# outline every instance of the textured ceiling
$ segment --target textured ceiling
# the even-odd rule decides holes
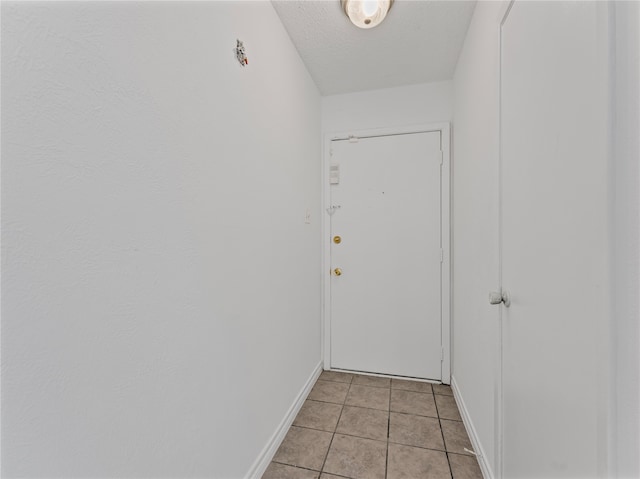
[[[341,9],[340,0],[272,0],[274,7],[322,94],[327,95],[421,83],[448,80],[452,78],[458,57],[475,5],[475,1],[448,0],[396,0],[387,17],[381,25],[371,29],[363,30],[352,25]]]

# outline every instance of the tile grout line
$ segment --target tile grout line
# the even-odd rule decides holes
[[[385,442],[386,439],[375,438],[359,435],[352,433],[341,432],[337,434],[346,436],[351,437],[373,441],[381,442]],[[314,431],[328,433],[332,433],[332,431],[329,431],[306,426],[295,425],[294,427],[302,429],[306,429]],[[418,446],[415,446],[424,449],[431,449]],[[394,443],[393,444],[403,444],[401,443]],[[384,410],[379,412],[385,412]],[[337,429],[335,432],[337,433]]]
[[[319,376],[318,381],[333,382],[346,384],[350,384],[352,382],[350,381],[340,381],[332,379],[323,379],[320,377]]]
[[[444,393],[436,392],[432,387],[430,392],[425,392],[421,390],[412,389],[399,387],[393,387],[393,385],[387,386],[382,386],[371,384],[367,384],[355,383],[352,378],[352,382],[343,381],[339,381],[332,379],[326,379],[318,378],[319,381],[336,383],[349,384],[353,384],[357,386],[373,387],[381,389],[387,389],[389,388],[395,390],[413,392],[424,394],[428,394],[453,397],[453,395]],[[432,386],[434,385],[432,383],[419,383],[422,384],[428,384]],[[436,385],[440,384],[435,384]]]
[[[453,477],[453,474],[447,448],[446,441],[444,437],[444,434],[442,424],[442,419],[441,419],[437,401],[435,399],[435,390],[434,393],[434,401],[436,408],[436,409],[438,416],[438,421],[440,426],[440,430],[443,441],[443,445],[445,449],[445,452],[449,469],[450,477],[454,478]]]
[[[340,420],[344,411],[346,400],[350,391],[352,382],[353,382],[353,377],[350,383],[347,383],[349,387],[348,386],[347,392],[343,401],[339,417],[334,430],[332,434],[331,440],[321,467],[320,474],[321,476],[324,470],[328,456],[336,434],[337,428],[340,422]]]
[[[320,471],[306,467],[295,465],[289,464],[284,462],[280,462],[272,459],[271,463],[277,464],[304,470],[321,473],[320,472],[322,471]]]
[[[386,389],[389,391],[388,410],[384,410],[366,406],[356,405],[350,407],[374,411],[386,412],[388,414],[387,421],[386,451],[384,479],[388,479],[390,444],[406,445],[402,442],[390,441],[390,422],[392,395],[394,390],[405,392],[421,394],[431,394],[435,405],[436,416],[426,416],[409,412],[397,412],[405,416],[412,416],[437,419],[440,429],[444,450],[435,449],[409,444],[405,446],[415,447],[424,450],[430,450],[436,452],[444,452],[447,456],[447,461],[451,479],[453,475],[450,458],[450,453],[447,449],[443,428],[443,418],[438,406],[437,396],[451,396],[447,394],[440,394],[436,393],[432,384],[429,392],[398,388],[393,388],[393,381],[391,377],[387,386],[382,386],[367,384],[360,384],[356,382],[357,375],[353,375],[349,381],[336,381],[319,377],[316,382],[321,381],[325,383],[342,384],[347,385],[347,391],[341,403],[308,398],[309,401],[326,404],[333,404],[342,406],[333,432],[312,427],[295,425],[297,427],[331,434],[331,438],[323,461],[320,470],[274,461],[272,462],[300,469],[316,472],[320,475],[329,473],[324,470],[340,423],[342,417],[347,406],[346,402],[354,385],[366,388]],[[345,436],[368,440],[380,441],[381,440],[351,433],[339,433]],[[339,477],[349,478],[340,474],[335,475]],[[454,419],[448,419],[451,421],[462,422]],[[458,455],[467,457],[463,453]]]
[[[387,442],[387,450],[385,464],[385,479],[388,479],[388,470],[390,447],[390,426],[391,404],[391,397],[393,389],[392,386],[392,381],[390,381],[389,394],[389,402],[388,419]]]
[[[396,411],[392,411],[398,414],[411,415],[428,418],[434,418],[438,419],[439,417],[438,415],[432,416],[421,414],[414,413],[410,412]],[[380,411],[385,412],[388,410],[379,409],[365,406],[357,405],[348,405],[346,406],[365,409],[376,411]],[[316,402],[320,402],[326,404],[341,405],[345,403],[340,403],[320,400],[318,399],[308,399],[309,401]],[[463,421],[456,419],[442,418],[449,421],[458,422],[463,422]],[[403,389],[398,391],[404,391]]]
[[[354,434],[355,433],[340,432],[339,434],[350,437],[380,442],[386,442],[390,444],[412,447],[420,449],[428,450],[447,453],[446,449],[440,449],[394,441],[390,441],[389,431],[386,440]],[[328,430],[313,428],[313,427],[297,425],[292,425],[292,427],[333,434],[333,432]],[[464,456],[472,456],[469,454],[457,453],[451,452],[453,454]],[[406,413],[399,413],[395,412],[396,414],[411,415]],[[388,421],[388,428],[390,428],[390,418]],[[429,417],[429,419],[439,419],[437,418]],[[387,411],[378,411],[382,413]],[[425,416],[417,416],[421,418]],[[299,467],[298,465],[293,467]]]
[[[358,405],[348,404],[344,404],[347,406],[355,408],[365,409],[373,411],[386,412],[388,412],[388,410],[380,409],[369,407]],[[334,403],[323,401],[314,400],[312,401],[322,402],[326,404],[330,404],[341,405],[341,403]],[[417,414],[413,414],[422,417],[436,417],[434,416],[426,416]],[[400,413],[403,414],[410,414],[412,413]],[[462,421],[457,421],[460,422]]]
[[[374,387],[382,389],[390,389],[391,387],[391,383],[389,380],[389,385],[387,386],[382,386],[371,384],[367,384],[355,383],[355,377],[352,383],[358,386]]]
[[[441,452],[447,453],[447,451],[433,448],[430,448],[413,444],[409,444],[397,442],[389,442],[389,444],[392,444],[400,446],[404,446],[412,448],[430,451]],[[461,455],[465,455],[463,454],[458,454]]]
[[[315,402],[320,402],[324,404],[342,405],[343,404],[350,407],[370,410],[372,411],[387,412],[388,410],[379,409],[365,406],[357,405],[353,405],[349,404],[332,402],[315,399],[308,399],[308,401]],[[438,416],[430,416],[422,414],[410,413],[412,412],[392,411],[398,414],[409,415],[428,418],[438,418]],[[449,420],[459,422],[463,422],[458,420],[448,419]]]

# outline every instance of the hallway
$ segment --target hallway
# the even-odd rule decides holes
[[[640,478],[640,12],[640,1],[397,0],[383,24],[365,30],[350,22],[346,0],[34,2],[1,1],[0,296],[0,474],[1,478],[332,479],[464,478],[505,479]],[[366,0],[387,10],[393,0]]]
[[[317,381],[262,479],[319,479],[328,479],[340,477],[355,479],[444,478],[473,479],[482,477],[477,461],[467,450],[472,449],[451,390],[449,386],[412,381],[324,371]]]

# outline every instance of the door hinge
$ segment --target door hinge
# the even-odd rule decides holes
[[[444,253],[442,247],[440,250],[440,262],[442,263],[444,259]]]
[[[445,361],[444,360],[444,347],[441,347],[441,362]]]
[[[443,165],[443,151],[440,151],[440,165]]]

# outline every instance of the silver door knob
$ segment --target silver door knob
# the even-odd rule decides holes
[[[510,294],[506,291],[502,292],[491,292],[489,295],[489,300],[490,304],[495,305],[502,303],[504,303],[505,307],[510,307]]]

